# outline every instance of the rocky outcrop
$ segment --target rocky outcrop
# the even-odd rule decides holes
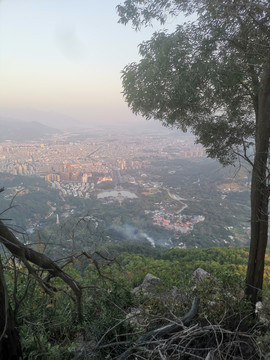
[[[203,281],[206,279],[210,279],[211,277],[211,276],[208,272],[201,268],[197,268],[192,274],[191,276],[191,280],[192,280],[196,283]]]
[[[255,313],[257,316],[260,323],[266,326],[269,326],[270,322],[269,317],[269,308],[266,306],[260,301],[256,303],[255,308]]]
[[[145,294],[152,291],[156,289],[156,287],[162,284],[160,278],[157,277],[149,273],[145,276],[145,277],[141,285],[140,285],[132,290],[132,293],[135,294],[139,293],[141,290],[143,294]]]
[[[135,308],[131,308],[126,318],[132,326],[137,327],[143,326],[147,324],[151,318],[151,315],[153,303],[158,304],[162,307],[167,307],[169,303],[171,307],[172,306],[176,306],[179,304],[184,302],[186,297],[181,290],[174,286],[171,289],[165,288],[160,278],[157,277],[152,274],[148,273],[145,277],[142,283],[131,291],[133,295],[137,296],[141,295],[145,296],[147,300],[146,303]]]

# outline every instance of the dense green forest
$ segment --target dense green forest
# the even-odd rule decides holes
[[[217,335],[220,342],[220,353],[227,355],[234,354],[239,357],[240,347],[236,344],[243,337],[252,342],[253,348],[241,347],[243,352],[253,351],[254,359],[260,358],[259,353],[263,354],[270,353],[270,335],[265,324],[255,317],[249,303],[244,298],[244,281],[248,252],[247,248],[219,248],[184,250],[179,249],[165,250],[153,249],[148,245],[129,243],[107,246],[88,257],[83,256],[66,258],[58,263],[83,286],[83,321],[79,322],[76,313],[76,306],[69,290],[61,280],[56,279],[51,282],[55,289],[53,294],[47,295],[29,274],[23,264],[12,258],[7,257],[5,264],[5,276],[15,314],[25,359],[115,359],[126,351],[143,334],[173,321],[177,322],[189,309],[195,296],[200,298],[199,310],[192,322],[192,326],[199,326],[202,333],[207,325],[218,326],[225,332]],[[267,299],[270,295],[270,252],[266,257],[264,296],[264,315],[266,319],[270,311],[270,303]],[[161,279],[158,285],[147,291],[131,292],[134,288],[139,286],[149,273]],[[158,350],[155,345],[148,344],[133,351],[146,360],[158,358]],[[208,272],[208,276],[201,281],[192,280],[192,274],[199,267]],[[209,333],[209,346],[203,350],[189,350],[195,355],[207,355],[207,348],[215,348],[216,344]],[[172,353],[172,348],[161,347],[163,339],[160,343],[160,351],[168,356]],[[181,354],[180,339],[174,343],[176,353]],[[234,332],[235,341],[226,333],[228,329]],[[181,359],[192,359],[183,352]],[[231,351],[227,348],[231,341]],[[250,327],[254,332],[251,336]]]

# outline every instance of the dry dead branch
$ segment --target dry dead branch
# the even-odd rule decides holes
[[[151,331],[143,333],[136,341],[117,341],[107,344],[101,345],[101,341],[104,340],[105,334],[98,343],[95,351],[100,351],[111,348],[111,352],[116,360],[140,359],[175,360],[184,359],[182,360],[195,359],[210,360],[230,359],[239,360],[248,359],[259,360],[264,358],[255,337],[253,328],[246,331],[242,330],[240,325],[241,321],[232,329],[228,329],[222,324],[213,324],[206,319],[194,323],[194,319],[198,312],[199,299],[195,298],[190,311],[177,322],[175,321]],[[125,346],[126,350],[122,352]],[[166,319],[167,323],[170,320]]]
[[[2,221],[0,221],[0,241],[11,253],[15,257],[22,261],[27,268],[29,272],[38,282],[44,289],[45,291],[49,292],[53,290],[52,286],[47,282],[42,279],[37,275],[36,270],[30,263],[31,263],[48,272],[51,277],[59,277],[71,288],[75,295],[77,302],[78,320],[82,321],[83,314],[82,309],[82,289],[80,285],[69,275],[65,272],[52,260],[44,254],[38,252],[22,244]]]

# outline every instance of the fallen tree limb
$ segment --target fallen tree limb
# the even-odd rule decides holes
[[[28,263],[30,262],[42,269],[48,271],[51,277],[58,277],[62,279],[72,290],[76,296],[77,304],[78,318],[81,322],[83,317],[82,306],[82,289],[80,285],[69,275],[65,272],[51,259],[44,254],[38,252],[26,246],[20,242],[4,223],[0,219],[0,242],[10,251],[12,255],[21,260],[26,266],[29,272],[35,277],[35,269]],[[43,286],[46,291],[46,287],[51,288],[50,284],[44,283]]]
[[[151,352],[150,358],[157,358],[164,359],[170,358],[173,353],[175,355],[171,358],[178,359],[186,358],[195,359],[227,359],[231,358],[236,359],[245,359],[264,360],[265,358],[256,339],[256,334],[252,331],[247,332],[234,329],[229,330],[219,325],[209,325],[201,327],[197,324],[192,326],[183,328],[176,332],[161,338],[152,338],[148,340],[134,343],[126,351],[116,358],[118,360],[126,360],[136,358],[144,358],[142,354],[147,354]],[[110,347],[117,347],[117,342],[99,347],[101,349]],[[118,345],[125,345],[124,340]]]
[[[164,336],[167,336],[180,330],[186,325],[191,322],[191,320],[195,317],[198,312],[199,305],[200,299],[195,297],[193,300],[192,305],[190,311],[186,314],[180,319],[179,324],[177,323],[170,324],[154,330],[142,335],[138,340],[131,345],[126,351],[116,358],[116,360],[125,360],[129,358],[132,354],[135,348],[150,341],[154,338],[154,339],[161,338]]]

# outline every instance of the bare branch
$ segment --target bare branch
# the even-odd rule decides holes
[[[166,336],[175,332],[183,328],[184,325],[188,323],[195,317],[198,312],[199,305],[200,299],[198,298],[194,298],[190,311],[186,314],[180,319],[179,324],[175,323],[167,325],[157,329],[151,331],[147,333],[142,335],[133,345],[117,358],[117,360],[124,360],[126,359],[133,353],[135,346],[140,345],[157,338],[158,337]]]
[[[82,318],[82,290],[80,286],[71,276],[66,273],[52,260],[44,254],[39,253],[36,251],[22,244],[8,228],[8,227],[4,225],[2,221],[0,221],[0,240],[5,246],[15,257],[19,259],[24,263],[28,270],[36,279],[45,290],[50,290],[53,288],[47,284],[49,283],[44,284],[41,278],[39,281],[38,278],[33,267],[28,263],[30,262],[36,265],[42,269],[46,271],[53,277],[59,277],[71,288],[75,295],[77,300],[77,305],[78,317],[81,322]]]

